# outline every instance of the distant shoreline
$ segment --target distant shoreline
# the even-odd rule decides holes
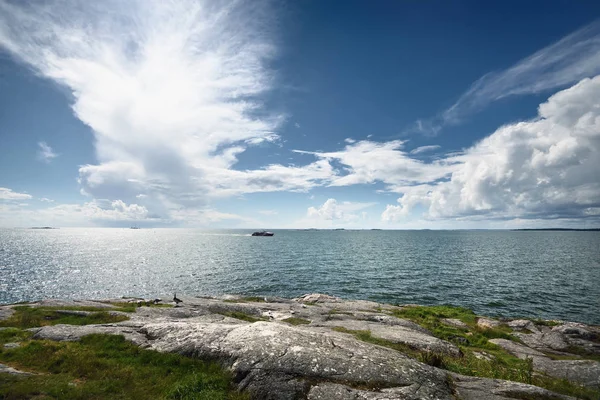
[[[513,229],[510,231],[600,231],[600,228],[586,228],[582,229],[574,228],[530,228],[526,229]]]

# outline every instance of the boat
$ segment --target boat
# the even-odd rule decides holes
[[[274,236],[274,233],[265,231],[257,231],[252,233],[252,236]]]

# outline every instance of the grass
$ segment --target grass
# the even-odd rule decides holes
[[[557,326],[561,324],[560,322],[552,320],[535,319],[531,319],[531,323],[532,322],[536,325],[546,326],[551,327]]]
[[[292,317],[284,319],[281,321],[288,323],[292,325],[304,325],[312,323],[310,322],[312,321],[301,318],[295,317]]]
[[[592,352],[585,349],[581,347],[575,346],[569,346],[566,350],[566,352],[576,355],[577,356],[567,356],[559,355],[548,353],[546,353],[547,356],[553,359],[559,360],[578,359],[591,360],[600,362],[600,355]]]
[[[411,320],[431,331],[433,335],[441,339],[455,343],[455,344],[472,348],[496,350],[498,347],[488,342],[489,339],[500,338],[520,342],[520,340],[511,334],[512,329],[504,324],[494,328],[485,329],[477,326],[477,317],[472,310],[460,307],[446,306],[414,306],[392,311],[392,315],[397,317]],[[468,329],[451,326],[442,322],[442,318],[452,318],[457,319],[465,323],[468,327]]]
[[[0,330],[0,346],[6,343],[16,342],[20,342],[28,339],[32,336],[31,332],[12,327]]]
[[[115,311],[130,312],[134,312],[140,307],[164,308],[173,308],[173,304],[163,304],[161,303],[155,304],[151,301],[147,302],[142,301],[141,305],[138,305],[137,302],[109,302],[107,303],[117,308],[109,309]],[[85,308],[84,306],[79,309]],[[67,307],[62,309],[68,309]]]
[[[219,314],[229,317],[238,319],[254,323],[252,322],[266,321],[267,319],[263,317],[259,317],[248,314],[243,312],[237,311],[222,311],[224,312],[219,312]]]
[[[512,330],[508,326],[502,325],[496,328],[484,329],[477,326],[477,316],[470,310],[465,308],[448,306],[413,306],[391,311],[393,316],[411,320],[431,331],[435,337],[457,344],[463,354],[460,358],[443,354],[419,350],[404,344],[392,342],[372,336],[370,331],[359,331],[349,330],[342,327],[336,327],[332,330],[351,334],[360,340],[393,349],[427,364],[465,375],[508,380],[531,384],[556,392],[584,399],[600,399],[600,391],[584,387],[569,381],[533,373],[532,359],[522,360],[508,353],[488,340],[494,338],[502,338],[516,341],[520,341],[511,334]],[[449,326],[440,321],[444,318],[452,318],[459,319],[467,325],[467,329]],[[484,351],[492,356],[491,360],[477,358],[475,353]]]
[[[0,348],[0,361],[18,369],[41,373],[30,377],[17,377],[0,373],[0,399],[46,398],[61,399],[178,399],[182,400],[201,399],[247,399],[246,394],[237,392],[232,385],[232,376],[217,365],[175,354],[163,354],[155,351],[142,349],[126,341],[122,336],[108,335],[91,335],[83,337],[80,342],[54,342],[42,340],[26,340],[20,347],[12,349]],[[13,328],[0,332],[2,340],[26,339],[28,334]]]
[[[359,340],[370,343],[386,347],[391,348],[409,356],[416,358],[419,353],[419,351],[405,344],[401,343],[397,343],[382,339],[378,338],[372,336],[370,330],[350,330],[343,327],[333,327],[332,330],[339,332],[351,334],[355,336]]]
[[[130,319],[122,315],[111,315],[104,309],[91,310],[86,307],[77,308],[75,311],[88,311],[92,313],[88,315],[76,315],[60,313],[57,311],[67,309],[64,307],[40,307],[16,306],[12,308],[16,311],[7,319],[0,321],[0,327],[14,327],[24,329],[43,326],[60,324],[81,325],[94,324],[115,323]],[[80,308],[87,308],[83,310]]]
[[[106,303],[112,305],[116,308],[109,308],[85,306],[47,306],[33,307],[26,305],[22,305],[14,306],[15,313],[5,320],[0,321],[0,327],[10,327],[29,328],[49,325],[64,324],[79,325],[112,323],[121,322],[130,318],[120,315],[111,315],[110,311],[117,311],[131,313],[135,312],[139,307],[136,303],[116,302]],[[160,308],[169,308],[174,306],[167,304],[162,304],[144,303],[142,306]],[[93,313],[88,316],[60,313],[63,311],[83,311]]]

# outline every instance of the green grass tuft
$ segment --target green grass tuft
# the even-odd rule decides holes
[[[19,342],[29,339],[32,335],[31,332],[12,327],[0,330],[0,348],[4,343]]]
[[[384,339],[373,337],[369,330],[350,330],[346,328],[337,326],[339,327],[333,327],[332,330],[339,332],[351,334],[355,336],[358,339],[362,341],[390,348],[398,351],[411,357],[416,358],[419,353],[419,351],[405,344],[392,342]]]
[[[246,395],[238,392],[233,388],[231,375],[213,363],[209,363],[175,354],[165,354],[150,350],[141,349],[125,340],[122,336],[106,335],[91,335],[83,337],[80,342],[54,342],[42,340],[26,341],[21,347],[13,349],[0,349],[0,361],[21,370],[37,372],[42,374],[28,377],[13,377],[6,374],[0,374],[0,398],[13,399],[30,398],[81,399],[233,399],[247,399]]]
[[[140,307],[164,308],[173,308],[173,304],[165,304],[161,303],[155,304],[151,301],[147,302],[142,302],[141,306],[134,302],[112,302],[106,303],[117,307],[111,310],[117,311],[128,312],[135,312]]]
[[[0,327],[14,327],[24,329],[43,326],[60,324],[81,325],[94,324],[115,323],[130,319],[122,315],[111,315],[106,310],[98,311],[91,311],[93,314],[85,315],[75,315],[59,313],[58,310],[66,310],[62,307],[42,307],[14,306],[15,313],[7,319],[0,321]],[[88,310],[76,310],[79,311],[90,311]]]
[[[310,324],[311,322],[312,321],[301,318],[295,317],[291,317],[281,320],[284,322],[286,322],[292,325],[301,325]]]
[[[412,306],[392,311],[392,314],[397,317],[411,320],[431,331],[433,335],[439,338],[462,346],[495,350],[496,346],[488,342],[489,339],[500,338],[520,342],[515,336],[511,335],[512,330],[508,326],[504,325],[489,329],[485,329],[478,327],[476,323],[477,318],[473,311],[462,307],[442,306]],[[470,328],[466,329],[450,326],[442,322],[442,318],[453,318],[458,319],[465,323]]]
[[[561,325],[561,323],[557,321],[551,320],[535,319],[531,319],[532,322],[536,325],[538,325],[552,327],[556,326]]]
[[[267,319],[268,318],[254,316],[243,312],[237,311],[222,311],[224,312],[219,312],[219,314],[229,317],[249,322],[253,322],[266,321]]]

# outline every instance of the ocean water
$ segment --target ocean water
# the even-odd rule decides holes
[[[248,231],[207,231],[188,229],[43,229],[0,229],[0,304],[54,297],[63,298],[100,298],[130,296],[144,297],[182,295],[256,294],[292,297],[311,292],[320,292],[347,298],[393,303],[450,304],[469,307],[481,314],[495,316],[518,316],[565,319],[600,324],[600,232],[422,231],[308,231],[278,230],[273,237],[251,237]]]

